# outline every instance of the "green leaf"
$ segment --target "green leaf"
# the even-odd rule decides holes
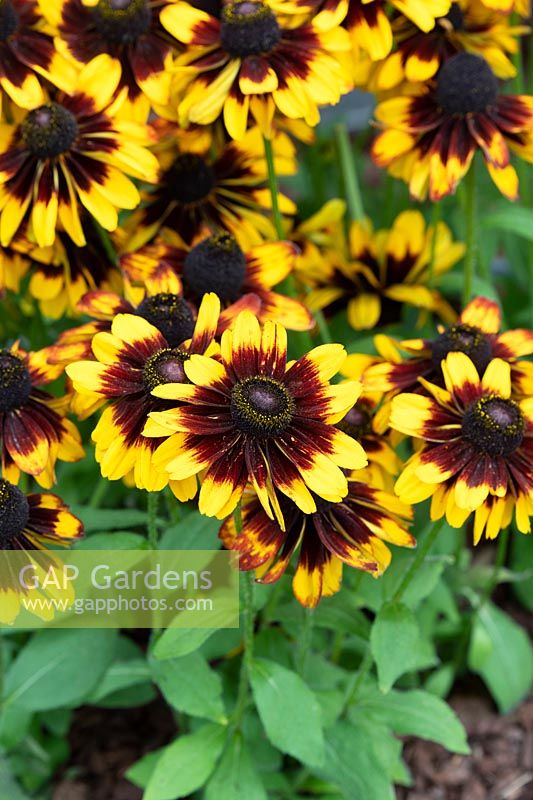
[[[512,552],[511,563],[514,570],[521,572],[529,573],[530,577],[513,585],[513,592],[524,606],[524,607],[533,612],[533,537],[525,535],[517,535],[512,537]]]
[[[440,698],[426,691],[416,690],[402,692],[393,690],[384,697],[376,691],[362,696],[353,711],[355,717],[359,714],[370,714],[375,718],[387,724],[392,730],[401,735],[412,735],[439,743],[452,752],[468,753],[469,749],[464,728],[454,711]]]
[[[108,697],[118,691],[145,683],[150,679],[150,670],[145,660],[141,658],[122,661],[117,661],[111,665],[90,697],[90,702],[96,704],[101,703]]]
[[[514,204],[502,204],[498,209],[491,213],[481,217],[480,222],[482,228],[489,229],[496,229],[513,233],[529,240],[533,242],[533,210]]]
[[[4,758],[0,758],[0,797],[5,798],[9,798],[9,800],[30,800],[29,796],[21,788],[11,773],[7,762]]]
[[[155,768],[163,752],[163,748],[147,754],[129,768],[125,774],[127,779],[132,783],[141,788],[145,789],[149,782],[155,770]]]
[[[390,779],[378,754],[379,750],[369,737],[367,728],[361,728],[343,721],[328,729],[326,737],[326,755],[324,766],[317,770],[318,774],[338,786],[347,800],[394,800],[394,790]]]
[[[139,534],[129,532],[119,531],[118,532],[102,533],[95,533],[83,539],[76,544],[76,550],[144,550],[148,549],[148,544],[146,539]]]
[[[482,660],[472,649],[469,653],[469,667],[483,678],[501,711],[505,713],[517,705],[529,692],[533,683],[533,649],[526,632],[501,610],[490,604],[486,604],[478,612],[474,623],[473,640],[482,635],[485,641],[485,651]],[[491,652],[487,654],[487,638],[491,644]],[[477,631],[478,626],[482,631]]]
[[[147,517],[146,512],[136,509],[100,509],[87,506],[73,506],[72,510],[84,523],[86,533],[97,531],[122,530],[146,525]]]
[[[237,733],[231,741],[206,788],[205,795],[205,800],[267,800],[267,795],[265,789],[252,761],[248,748],[241,735]]]
[[[203,727],[191,734],[180,737],[163,750],[149,781],[143,800],[173,800],[187,796],[204,785],[213,771],[224,746],[226,729],[217,725],[211,724]]]
[[[158,685],[167,702],[176,709],[190,715],[209,719],[222,724],[227,723],[222,698],[222,683],[218,674],[210,668],[204,657],[200,653],[195,652],[181,658],[162,661],[152,661],[151,666],[151,672],[154,680]]]
[[[324,741],[320,706],[314,694],[297,674],[274,662],[264,659],[256,659],[251,666],[250,675],[254,699],[267,736],[271,742],[282,751],[311,766],[321,765],[324,758]]]
[[[410,670],[416,662],[419,639],[419,629],[416,619],[412,610],[402,603],[389,602],[384,604],[378,613],[372,627],[370,643],[372,654],[377,666],[379,686],[382,692],[388,692],[399,677]]]
[[[197,650],[216,630],[212,628],[173,628],[165,631],[158,640],[153,650],[153,657],[158,660],[172,659],[181,657],[189,654]]]
[[[220,523],[217,519],[205,517],[196,511],[189,514],[176,525],[168,528],[162,536],[158,545],[158,549],[165,550],[211,550],[220,548],[221,542],[218,537],[218,532],[220,528]]]
[[[5,705],[15,703],[33,711],[40,711],[63,706],[77,705],[87,698],[100,681],[113,660],[117,641],[117,631],[104,629],[100,630],[44,630],[32,637],[8,669],[4,687]]]

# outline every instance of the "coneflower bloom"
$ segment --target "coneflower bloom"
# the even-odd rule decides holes
[[[219,19],[184,2],[178,2],[164,9],[160,16],[161,23],[172,35],[186,46],[185,52],[176,59],[178,89],[182,98],[178,106],[178,120],[186,128],[190,123],[211,124],[222,114],[228,134],[237,141],[244,137],[251,116],[267,136],[271,135],[275,111],[291,119],[303,119],[312,126],[319,122],[319,106],[337,104],[342,94],[351,89],[351,78],[343,69],[336,55],[350,49],[349,35],[339,28],[333,17],[324,18],[319,26],[312,19],[300,20],[284,13],[284,3],[254,0],[239,0],[222,5]]]
[[[76,83],[76,68],[55,49],[53,39],[42,23],[42,10],[38,0],[3,0],[0,4],[0,87],[20,108],[33,109],[46,101],[46,96],[39,79],[44,78],[66,92],[72,92]]]
[[[459,0],[452,4],[446,16],[439,18],[431,31],[422,31],[410,20],[400,14],[392,23],[397,49],[381,62],[374,65],[368,84],[369,89],[375,91],[392,89],[405,80],[413,83],[424,82],[433,78],[446,60],[459,52],[467,51],[484,58],[498,78],[504,79],[516,76],[516,68],[509,56],[515,55],[519,49],[519,36],[529,33],[528,26],[511,24],[510,17],[494,11],[483,5],[482,0]]]
[[[0,478],[0,621],[4,624],[11,624],[17,617],[24,599],[30,601],[23,606],[42,619],[53,619],[54,611],[30,602],[43,597],[38,588],[27,588],[18,578],[23,568],[29,565],[37,572],[46,570],[52,565],[57,568],[58,564],[53,554],[47,551],[48,546],[66,546],[83,536],[83,526],[80,520],[72,514],[59,497],[53,494],[25,494],[15,485],[4,478]],[[68,598],[70,593],[68,589],[64,594]]]
[[[481,150],[489,174],[500,191],[512,201],[518,198],[518,177],[510,161],[510,150],[527,161],[533,161],[533,97],[525,95],[500,96],[497,78],[485,60],[471,53],[459,53],[446,61],[440,69],[435,80],[417,90],[415,95],[390,98],[379,104],[375,113],[379,125],[383,130],[373,143],[372,153],[375,162],[406,182],[414,199],[423,199],[428,195],[433,202],[453,192],[470,167],[476,151]]]
[[[77,245],[84,245],[86,241],[80,220],[79,207],[83,206],[106,230],[114,230],[118,223],[117,209],[136,207],[140,201],[139,191],[126,174],[148,181],[155,181],[158,168],[157,158],[143,146],[149,143],[148,128],[135,123],[118,121],[108,107],[120,78],[120,68],[107,55],[101,55],[85,67],[78,77],[74,95],[62,94],[26,114],[20,122],[5,126],[0,147],[0,241],[2,246],[8,245],[28,214],[31,235],[40,247],[53,245],[58,221]]]
[[[367,366],[364,375],[365,390],[372,392],[384,392],[413,391],[420,387],[417,379],[421,378],[442,385],[441,361],[451,352],[463,352],[469,357],[481,376],[492,359],[497,358],[509,362],[511,367],[513,391],[518,395],[525,396],[533,393],[533,365],[523,357],[533,354],[533,332],[527,329],[517,329],[501,332],[501,312],[497,303],[484,297],[478,297],[471,301],[465,308],[454,325],[447,328],[440,326],[438,335],[433,339],[416,339],[399,342],[384,336],[376,337],[383,360],[376,359],[376,363]],[[344,372],[352,378],[354,373],[349,370],[350,359],[354,358],[356,372],[359,377],[359,359],[350,355]]]
[[[18,483],[21,472],[32,475],[41,487],[51,488],[55,480],[54,468],[57,459],[69,462],[80,460],[84,454],[77,428],[65,416],[69,398],[56,398],[42,389],[46,384],[56,379],[62,372],[62,368],[48,364],[49,349],[26,353],[16,344],[9,349],[0,349],[0,439],[2,446],[2,475],[14,483]]]
[[[347,497],[335,504],[315,496],[316,509],[314,513],[306,514],[286,497],[280,498],[280,505],[285,524],[284,531],[275,520],[270,519],[256,496],[248,497],[242,507],[242,530],[237,534],[234,517],[228,518],[221,528],[220,536],[226,548],[238,551],[240,570],[255,570],[260,583],[274,583],[284,574],[295,552],[297,564],[292,583],[294,595],[303,606],[315,608],[321,598],[330,596],[340,590],[343,564],[366,572],[378,578],[391,562],[391,552],[386,543],[404,547],[414,547],[416,542],[405,528],[412,516],[411,508],[403,504],[393,495],[356,480],[349,480]]]
[[[200,513],[223,518],[236,508],[247,482],[251,481],[266,512],[283,526],[283,517],[274,489],[291,498],[304,512],[315,512],[316,504],[311,492],[331,502],[340,501],[347,493],[346,477],[341,468],[356,469],[366,466],[367,458],[361,445],[334,426],[354,404],[362,385],[356,381],[331,386],[328,381],[339,369],[346,355],[342,345],[324,345],[316,348],[295,362],[287,364],[287,335],[282,325],[267,320],[262,329],[254,315],[246,311],[238,315],[233,328],[222,335],[220,360],[195,355],[183,366],[190,384],[172,384],[157,387],[153,393],[158,397],[179,401],[184,405],[167,412],[152,414],[144,435],[169,437],[155,452],[154,463],[175,479],[186,479],[203,472],[199,503]]]
[[[123,478],[133,470],[134,481],[138,488],[154,491],[162,489],[168,482],[166,471],[155,469],[151,455],[161,441],[146,438],[141,434],[151,412],[160,412],[169,408],[169,403],[154,397],[151,391],[165,383],[186,380],[184,366],[193,354],[211,354],[217,350],[214,338],[218,323],[219,301],[213,293],[204,298],[195,325],[192,312],[186,313],[185,306],[175,301],[173,317],[171,308],[165,308],[166,324],[175,338],[172,344],[149,320],[156,318],[160,323],[164,310],[151,298],[147,298],[142,314],[117,314],[111,326],[111,332],[99,332],[93,337],[92,348],[95,360],[79,361],[67,366],[66,371],[80,397],[92,408],[97,398],[109,402],[92,434],[92,438],[96,445],[96,458],[101,467],[102,475],[111,480]],[[180,500],[190,499],[196,493],[196,479],[192,476],[188,481],[170,484]]]
[[[356,330],[366,329],[400,320],[404,305],[433,312],[446,321],[453,321],[456,315],[439,291],[429,287],[431,254],[434,245],[433,272],[436,283],[441,275],[451,269],[465,253],[464,244],[454,241],[450,230],[446,224],[440,222],[434,238],[432,226],[427,226],[421,212],[411,210],[400,213],[389,230],[374,231],[370,221],[354,222],[350,225],[349,240],[343,244],[342,229],[340,225],[335,245],[328,250],[322,250],[321,257],[316,259],[313,252],[308,264],[304,255],[299,258],[299,276],[311,289],[305,300],[312,311],[322,309],[327,316],[345,309],[349,324]]]
[[[169,96],[174,47],[178,45],[161,25],[159,19],[162,9],[173,4],[173,0],[80,0],[47,0],[42,5],[42,12],[59,33],[55,40],[57,50],[76,62],[81,67],[98,55],[104,53],[110,56],[121,66],[121,77],[116,92],[124,91],[127,96],[126,102],[135,117],[141,121],[145,121],[153,104],[167,105]]]
[[[474,542],[478,543],[484,531],[487,538],[495,538],[501,529],[509,525],[514,514],[518,530],[526,534],[531,531],[530,517],[533,513],[533,401],[531,397],[520,401],[512,400],[511,371],[509,364],[497,358],[489,362],[481,377],[472,360],[461,351],[448,354],[442,365],[445,388],[423,381],[428,396],[404,392],[393,399],[390,423],[392,428],[422,441],[422,447],[407,463],[394,488],[402,501],[415,504],[431,497],[431,520],[444,517],[452,527],[460,527],[474,511]]]

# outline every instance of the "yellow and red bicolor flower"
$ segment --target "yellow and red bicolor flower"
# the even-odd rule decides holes
[[[518,198],[518,177],[510,161],[510,150],[528,162],[533,161],[533,97],[525,95],[500,96],[497,78],[485,60],[471,53],[460,53],[445,61],[435,80],[417,88],[415,94],[388,99],[378,105],[375,114],[382,131],[373,143],[372,152],[375,163],[406,182],[414,199],[423,199],[428,195],[433,202],[453,192],[469,169],[476,151],[481,151],[490,176],[500,191],[512,201]]]
[[[99,332],[93,337],[92,348],[95,360],[79,361],[67,366],[66,371],[82,401],[86,400],[88,407],[93,408],[97,399],[109,402],[92,434],[96,447],[95,455],[103,476],[111,480],[123,478],[132,471],[135,484],[138,488],[154,491],[161,490],[168,482],[168,474],[154,466],[151,456],[161,440],[144,438],[142,432],[151,412],[162,412],[170,407],[169,403],[156,398],[151,392],[162,384],[185,380],[184,367],[193,354],[213,354],[218,349],[214,339],[218,323],[219,299],[213,294],[204,296],[195,325],[191,311],[187,317],[182,306],[176,308],[173,332],[179,344],[171,344],[163,334],[142,315],[118,314],[113,321],[110,332]],[[180,483],[171,483],[171,487],[180,500],[190,499],[196,492],[196,478]],[[158,315],[159,309],[148,302],[145,316]]]
[[[531,15],[531,0],[481,0],[482,3],[488,8],[495,11],[509,14],[513,11],[515,11],[523,17],[527,17]]]
[[[0,349],[0,438],[2,446],[2,475],[16,484],[22,472],[34,476],[38,484],[45,488],[51,488],[55,480],[55,464],[57,459],[69,462],[78,461],[84,454],[78,430],[65,416],[69,398],[57,398],[42,389],[46,384],[56,379],[62,373],[62,368],[48,364],[49,348],[26,354],[17,343],[9,349]]]
[[[415,541],[405,528],[412,517],[412,510],[393,495],[357,479],[348,481],[348,493],[341,502],[332,503],[315,496],[316,512],[306,514],[286,497],[280,498],[280,505],[285,523],[284,531],[275,520],[270,519],[258,499],[251,494],[242,505],[242,530],[238,534],[233,516],[224,522],[219,535],[226,548],[238,551],[240,570],[255,570],[258,582],[269,584],[278,580],[285,572],[296,552],[297,564],[292,583],[294,595],[304,607],[316,607],[321,598],[331,596],[341,588],[343,564],[366,572],[378,578],[391,562],[391,552],[386,543],[404,547],[415,547]]]
[[[55,615],[52,607],[35,601],[46,599],[38,588],[31,588],[22,583],[18,577],[24,567],[30,565],[35,573],[45,573],[50,566],[60,571],[61,565],[55,554],[47,551],[48,546],[66,546],[83,536],[83,526],[80,520],[72,514],[60,498],[53,494],[25,494],[15,485],[4,478],[0,478],[0,619],[3,624],[11,624],[19,614],[23,599],[30,601],[24,606],[41,619],[51,619]],[[59,591],[63,599],[72,599],[72,589]]]
[[[349,324],[357,331],[400,320],[403,306],[410,306],[435,313],[447,322],[455,320],[456,314],[437,289],[429,287],[431,257],[433,251],[433,275],[437,284],[440,276],[452,268],[464,254],[465,248],[462,243],[454,242],[451,231],[445,223],[439,223],[435,235],[433,226],[426,225],[423,215],[418,211],[409,210],[401,213],[395,220],[390,230],[374,231],[370,220],[351,223],[348,242],[344,238],[342,225],[338,224],[335,244],[323,251],[317,260],[313,248],[308,260],[303,253],[298,262],[298,273],[303,283],[311,287],[306,302],[312,311],[323,309],[327,316],[346,309]]]
[[[149,294],[168,291],[173,282],[178,279],[185,298],[196,307],[205,293],[213,292],[217,294],[224,310],[220,319],[220,333],[231,323],[239,310],[243,310],[243,301],[253,296],[256,300],[256,313],[261,322],[271,319],[280,323],[290,330],[308,330],[314,327],[313,317],[302,302],[273,290],[274,286],[280,283],[293,272],[298,251],[292,243],[287,241],[264,243],[244,252],[234,237],[228,233],[219,233],[201,240],[191,248],[172,247],[159,241],[121,257],[121,267],[127,279],[133,284],[145,286]]]
[[[156,188],[145,196],[143,207],[131,215],[125,226],[127,235],[125,250],[135,250],[147,243],[159,232],[171,231],[172,236],[178,236],[182,244],[190,245],[201,233],[224,231],[231,232],[245,249],[258,244],[266,238],[276,238],[271,220],[266,217],[271,205],[271,197],[267,185],[267,171],[261,139],[257,129],[251,129],[240,143],[228,142],[226,138],[217,137],[207,152],[196,149],[185,149],[173,126],[163,128],[157,151],[161,174]],[[296,170],[295,149],[287,134],[277,134],[274,143],[276,152],[275,167],[278,175],[293,174]],[[292,214],[296,209],[294,203],[281,193],[279,199],[281,213]]]
[[[523,358],[533,354],[533,332],[527,329],[517,329],[501,332],[501,312],[497,303],[484,297],[477,297],[466,306],[455,324],[447,328],[439,327],[439,335],[434,339],[416,339],[397,342],[389,337],[381,336],[375,338],[382,357],[366,368],[363,379],[365,391],[393,393],[400,391],[414,391],[417,387],[419,378],[442,385],[441,361],[451,352],[462,352],[469,356],[481,376],[491,360],[497,358],[509,362],[511,369],[513,390],[517,396],[533,395],[533,364]],[[354,358],[354,368],[359,376],[359,357],[350,356],[345,366],[345,374],[352,376],[349,359]],[[401,351],[407,355],[407,359],[401,355]]]
[[[442,363],[445,389],[421,379],[428,396],[408,393],[393,398],[390,424],[393,429],[422,441],[422,447],[407,463],[394,488],[402,501],[409,503],[417,503],[431,497],[431,520],[437,520],[445,516],[451,527],[461,527],[474,512],[474,543],[478,543],[484,531],[487,538],[495,538],[501,529],[509,525],[514,514],[518,530],[526,534],[531,531],[530,517],[533,513],[533,401],[531,397],[520,401],[512,400],[511,369],[508,363],[498,358],[491,360],[481,377],[473,361],[462,352],[451,352]]]
[[[1,248],[0,253],[0,298],[4,297],[6,291],[18,293],[20,289],[21,282],[30,268],[31,264],[30,259],[23,254],[18,252],[12,248]]]
[[[250,116],[267,136],[271,135],[274,116],[277,111],[290,119],[304,119],[310,126],[319,123],[319,106],[335,104],[352,86],[351,77],[342,67],[336,55],[350,49],[349,35],[331,18],[324,18],[321,25],[316,25],[313,19],[299,20],[294,14],[284,14],[284,3],[253,0],[240,0],[222,5],[220,19],[183,2],[178,2],[164,9],[160,16],[161,23],[172,35],[186,46],[185,52],[176,59],[176,77],[181,98],[178,107],[179,123],[186,128],[190,123],[211,124],[222,114],[228,134],[237,141],[244,137]]]
[[[52,246],[40,247],[33,242],[22,231],[11,241],[11,251],[31,263],[31,276],[28,286],[29,294],[36,299],[43,314],[56,320],[64,315],[74,315],[78,313],[77,304],[81,297],[88,292],[97,290],[121,292],[123,281],[120,271],[110,256],[87,213],[82,213],[80,220],[86,243],[82,246],[77,246],[66,232],[60,228],[56,231],[56,237]]]
[[[392,23],[396,48],[388,57],[373,66],[367,85],[368,89],[378,92],[395,88],[405,80],[413,83],[424,82],[434,78],[445,60],[460,52],[466,51],[483,57],[498,78],[504,79],[516,76],[516,68],[509,56],[515,55],[519,50],[519,37],[530,32],[529,26],[512,24],[510,17],[489,9],[479,0],[459,0],[452,3],[450,10],[445,16],[436,20],[435,27],[429,31],[421,31],[411,20],[400,14]]]
[[[262,328],[253,314],[247,311],[238,316],[232,329],[222,334],[220,359],[194,355],[183,367],[190,383],[174,383],[154,389],[156,397],[182,402],[181,408],[153,415],[145,429],[146,436],[169,437],[155,452],[154,463],[175,479],[185,479],[203,473],[199,502],[200,513],[221,518],[233,512],[250,480],[268,515],[284,524],[275,489],[292,499],[304,512],[313,513],[317,507],[312,492],[332,502],[340,501],[347,493],[346,477],[341,468],[356,469],[366,465],[367,459],[362,446],[334,426],[354,404],[362,385],[356,381],[330,386],[329,380],[341,366],[346,354],[341,344],[324,345],[314,349],[295,362],[287,363],[287,334],[281,325],[267,321]]]
[[[40,77],[45,79],[64,91],[72,92],[76,83],[76,69],[55,49],[51,31],[43,22],[38,0],[2,0],[0,7],[0,87],[20,108],[33,109],[45,102],[46,96],[40,82]]]
[[[70,95],[59,94],[43,105],[27,113],[15,124],[3,126],[0,148],[0,241],[2,246],[8,245],[26,218],[29,222],[29,233],[39,246],[46,247],[54,243],[58,222],[76,244],[81,246],[87,243],[80,220],[79,207],[83,206],[106,230],[114,230],[118,223],[117,209],[134,209],[140,201],[139,191],[126,174],[148,181],[155,181],[158,169],[157,158],[144,147],[149,143],[148,127],[132,122],[121,122],[114,117],[114,111],[109,106],[120,77],[120,69],[107,55],[100,55],[84,68],[77,79],[76,92]]]
[[[116,92],[127,95],[123,109],[140,121],[145,121],[153,104],[167,105],[169,98],[173,55],[177,44],[160,24],[159,16],[163,9],[173,4],[176,0],[94,0],[41,0],[42,13],[59,34],[55,38],[56,50],[80,68],[98,55],[104,53],[110,56],[120,67],[121,75]]]

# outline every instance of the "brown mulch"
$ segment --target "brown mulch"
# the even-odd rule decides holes
[[[458,695],[451,698],[451,704],[467,729],[471,751],[469,756],[452,755],[439,745],[415,739],[406,741],[405,756],[415,784],[410,789],[398,789],[397,800],[533,800],[533,695],[513,713],[503,716],[498,715],[488,698],[469,695]]]
[[[124,776],[126,770],[147,753],[162,747],[176,736],[176,725],[168,706],[160,699],[138,708],[108,709],[85,706],[76,711],[69,735],[71,757],[61,776],[56,779],[53,800],[141,800],[143,792],[131,784]]]

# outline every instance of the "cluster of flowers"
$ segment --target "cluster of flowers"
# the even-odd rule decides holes
[[[459,316],[432,283],[461,259],[464,249],[444,223],[428,227],[420,211],[404,211],[389,230],[374,231],[368,219],[353,222],[345,238],[343,201],[331,200],[313,217],[301,223],[291,199],[267,191],[267,177],[293,174],[297,168],[294,138],[311,141],[321,106],[334,104],[357,85],[377,93],[376,121],[382,129],[373,144],[372,158],[408,183],[413,197],[436,199],[454,191],[479,149],[499,190],[515,199],[519,186],[509,151],[533,161],[533,97],[501,95],[499,80],[516,74],[511,59],[527,26],[511,24],[511,10],[526,15],[525,0],[369,0],[239,0],[203,9],[182,0],[0,0],[0,85],[2,92],[0,157],[0,291],[28,292],[45,316],[84,315],[91,317],[39,352],[25,353],[18,341],[0,350],[0,428],[3,476],[0,482],[0,548],[32,549],[81,536],[81,525],[54,494],[26,495],[16,486],[23,472],[47,490],[55,484],[55,462],[82,458],[81,438],[68,413],[84,419],[103,409],[92,435],[103,477],[156,493],[168,485],[180,502],[198,498],[200,512],[225,520],[220,533],[225,545],[240,551],[242,569],[255,569],[263,582],[276,581],[299,549],[293,591],[309,607],[339,588],[343,562],[379,576],[392,557],[386,543],[414,546],[406,527],[414,504],[432,496],[431,516],[459,527],[475,511],[474,535],[494,537],[515,511],[518,529],[528,531],[533,497],[533,404],[529,363],[518,359],[533,352],[533,336],[528,330],[501,333],[497,305],[480,298]],[[398,319],[404,303],[437,315],[445,324],[433,341],[394,342],[380,334],[375,342],[381,357],[347,355],[342,345],[324,343],[295,360],[288,360],[286,330],[313,331],[314,312],[345,313],[354,330],[369,329]],[[416,453],[403,468],[394,448],[402,434],[416,439]],[[284,239],[278,241],[269,214],[272,202],[283,213]],[[57,399],[42,388],[67,373],[66,394]],[[306,302],[289,291],[295,280]],[[348,380],[330,384],[339,369]]]

